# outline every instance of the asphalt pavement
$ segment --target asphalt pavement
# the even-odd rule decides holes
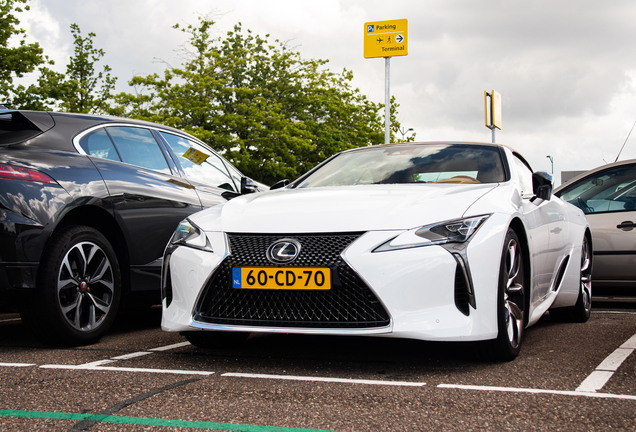
[[[120,315],[114,328],[96,345],[73,348],[54,348],[39,343],[24,327],[17,314],[0,314],[0,431],[44,430],[49,431],[134,431],[201,430],[283,432],[350,431],[485,430],[636,431],[636,307],[636,303],[598,302],[594,307],[591,319],[585,324],[555,323],[547,315],[527,331],[520,356],[510,363],[484,362],[473,355],[470,343],[438,343],[380,338],[253,334],[241,348],[205,350],[189,345],[180,334],[161,332],[159,307]]]

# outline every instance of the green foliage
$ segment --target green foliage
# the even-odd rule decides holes
[[[10,104],[11,91],[13,87],[13,79],[17,77],[22,77],[27,73],[33,72],[40,64],[44,63],[45,59],[42,48],[36,43],[26,44],[26,33],[24,29],[18,27],[20,21],[15,14],[29,10],[29,6],[26,4],[27,0],[0,0],[0,102],[6,102]],[[12,46],[12,40],[18,39],[17,46]]]
[[[135,90],[134,94],[124,93],[115,96],[117,106],[110,113],[163,123],[189,132],[208,143],[249,176],[269,184],[283,178],[295,178],[338,151],[384,142],[384,122],[380,112],[383,105],[372,102],[350,85],[354,75],[347,69],[338,74],[325,69],[326,60],[307,60],[278,40],[272,43],[248,30],[243,32],[240,23],[224,37],[213,38],[210,31],[215,22],[202,17],[198,26],[174,27],[190,35],[189,45],[184,52],[184,60],[179,68],[168,67],[162,75],[135,76],[129,83]]]
[[[19,86],[15,89],[14,106],[22,109],[53,110],[80,113],[104,114],[110,110],[109,101],[113,98],[111,93],[115,86],[116,79],[110,76],[111,69],[108,65],[104,66],[102,71],[96,72],[95,66],[105,54],[103,50],[95,48],[93,44],[95,33],[89,33],[87,37],[82,37],[80,27],[76,24],[70,24],[71,32],[74,38],[74,55],[70,58],[66,68],[66,73],[58,73],[45,66],[39,68],[40,74],[37,83],[26,88]]]

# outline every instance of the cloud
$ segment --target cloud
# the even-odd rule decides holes
[[[218,36],[224,34],[238,22],[258,35],[286,41],[306,58],[329,59],[328,67],[336,72],[346,68],[354,72],[354,85],[375,102],[384,102],[384,59],[363,59],[363,22],[387,19],[409,18],[409,56],[391,59],[391,90],[400,105],[399,119],[406,128],[413,127],[421,139],[465,139],[490,141],[490,131],[483,126],[483,90],[496,89],[503,97],[503,128],[496,137],[520,150],[537,169],[551,169],[546,155],[552,153],[556,171],[592,168],[615,157],[636,118],[635,90],[636,62],[632,46],[636,36],[636,4],[631,0],[596,1],[586,0],[481,0],[403,0],[388,7],[385,0],[312,0],[308,1],[274,0],[239,0],[229,3],[218,0],[191,0],[177,3],[160,0],[88,0],[72,2],[65,0],[31,0],[32,10],[21,15],[30,33],[61,66],[73,55],[69,25],[77,22],[83,33],[96,32],[95,44],[107,52],[103,61],[112,67],[120,90],[128,90],[126,83],[134,75],[162,72],[165,66],[156,59],[179,65],[178,48],[188,40],[185,34],[171,28],[173,24],[196,24],[199,16],[213,15]],[[628,141],[624,155],[636,157],[636,144]]]

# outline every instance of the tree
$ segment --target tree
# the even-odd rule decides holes
[[[13,79],[22,77],[26,74],[32,72],[41,64],[45,62],[42,49],[37,42],[28,44],[26,41],[26,33],[24,29],[18,27],[20,22],[15,14],[29,10],[29,6],[26,4],[27,0],[0,0],[0,102],[5,102],[11,105],[11,95],[13,88]],[[18,42],[17,46],[12,46],[12,42],[17,36]]]
[[[111,68],[105,64],[102,71],[96,73],[96,65],[106,53],[102,50],[94,47],[93,40],[97,34],[90,32],[87,37],[82,37],[80,27],[76,24],[70,24],[71,32],[74,38],[74,53],[66,67],[66,73],[58,73],[45,66],[39,68],[40,74],[37,83],[26,88],[19,86],[15,89],[14,105],[24,109],[49,110],[56,110],[69,112],[103,114],[109,112],[112,93],[117,79],[110,76]]]
[[[327,60],[306,60],[279,40],[272,43],[248,30],[244,32],[239,24],[223,38],[212,38],[210,31],[215,22],[202,17],[198,26],[174,27],[190,35],[189,43],[184,50],[184,60],[180,68],[168,67],[162,75],[135,76],[129,83],[135,90],[135,94],[123,93],[116,96],[118,106],[110,113],[163,123],[188,131],[216,149],[247,175],[269,184],[282,178],[295,178],[326,158],[339,151],[383,142],[383,121],[379,114],[383,105],[374,103],[351,86],[352,72],[345,69],[341,74],[324,69]]]

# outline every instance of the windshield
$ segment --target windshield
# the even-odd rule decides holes
[[[359,150],[342,153],[319,168],[298,184],[297,188],[375,184],[432,183],[493,183],[505,181],[505,173],[501,154],[496,146],[456,144],[416,144],[402,145],[393,145],[369,147]]]

